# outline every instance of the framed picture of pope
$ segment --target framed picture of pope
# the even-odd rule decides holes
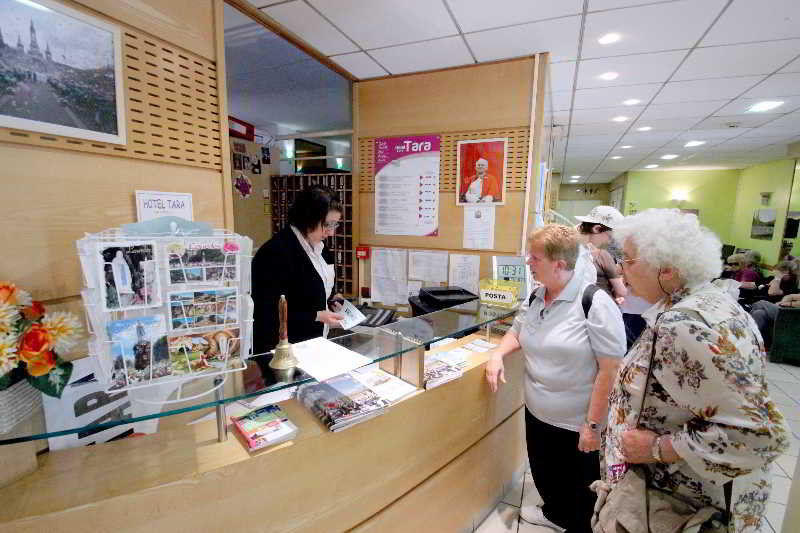
[[[506,200],[506,184],[507,138],[494,138],[492,139],[464,140],[457,142],[457,165],[458,187],[455,204],[460,205],[479,203],[490,203],[496,205],[504,205]]]

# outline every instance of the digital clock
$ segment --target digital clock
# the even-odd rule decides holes
[[[521,287],[520,293],[520,297],[524,298],[527,297],[527,292],[529,272],[525,262],[525,258],[520,256],[493,256],[493,270],[492,274],[494,279],[519,282]]]

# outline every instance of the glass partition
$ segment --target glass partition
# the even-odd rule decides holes
[[[403,319],[379,328],[360,328],[355,332],[331,339],[335,343],[354,351],[370,359],[374,363],[397,357],[447,337],[460,337],[503,322],[508,323],[516,310],[479,305],[473,302],[413,318]],[[247,367],[242,374],[243,387],[234,387],[233,393],[216,398],[211,390],[214,386],[213,378],[199,378],[191,382],[199,390],[206,390],[210,392],[179,403],[164,403],[160,412],[139,416],[132,416],[119,409],[93,423],[64,429],[59,431],[41,432],[21,435],[0,441],[0,445],[43,439],[76,433],[92,434],[115,426],[147,420],[158,419],[207,409],[285,389],[313,381],[312,377],[297,369],[290,381],[278,381],[269,364],[272,357],[272,352],[256,355],[247,360]],[[155,405],[164,402],[164,384],[128,392],[130,401]],[[238,374],[229,374],[227,379],[238,379]],[[67,386],[80,387],[87,383]]]

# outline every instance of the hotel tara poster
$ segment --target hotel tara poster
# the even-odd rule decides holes
[[[386,235],[438,236],[440,136],[404,136],[375,139],[374,153],[375,183],[375,233]]]

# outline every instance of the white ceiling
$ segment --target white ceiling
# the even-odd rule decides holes
[[[359,79],[406,73],[523,56],[539,52],[551,52],[551,100],[553,121],[561,127],[552,166],[566,176],[581,175],[580,182],[607,182],[624,171],[658,163],[659,168],[739,168],[786,156],[786,144],[800,139],[800,0],[492,0],[248,0],[254,5]],[[749,105],[764,100],[781,100],[785,104],[768,113],[748,113]],[[613,31],[622,37],[612,44],[599,44],[598,38]],[[618,78],[608,81],[598,78],[605,72],[618,72]],[[706,141],[703,146],[688,148],[683,145],[690,140]],[[678,154],[677,159],[661,160],[661,154]],[[622,104],[628,99],[640,100],[630,107]],[[614,117],[627,117],[623,122],[613,122]]]

